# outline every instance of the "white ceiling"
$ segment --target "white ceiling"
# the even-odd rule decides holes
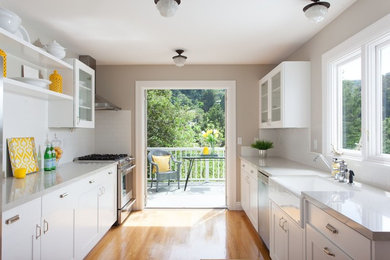
[[[152,0],[6,0],[1,5],[19,14],[25,21],[33,22],[35,27],[44,29],[46,34],[52,35],[64,46],[81,54],[91,55],[101,64],[172,64],[171,57],[175,55],[174,49],[183,48],[190,64],[275,64],[286,58],[300,46],[312,37],[356,0],[328,0],[331,4],[326,21],[320,24],[314,24],[308,21],[301,9],[311,1],[307,0],[183,0],[175,16],[170,18],[161,17]]]

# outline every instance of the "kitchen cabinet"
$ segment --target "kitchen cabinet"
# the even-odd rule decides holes
[[[286,61],[279,65],[259,81],[259,93],[260,109],[259,113],[260,119],[259,128],[304,128],[309,126],[310,106],[310,62],[296,61]]]
[[[74,91],[74,127],[90,128],[94,128],[95,114],[95,71],[91,68],[82,62],[77,59],[73,59],[73,67],[74,75],[73,79]]]
[[[258,186],[257,173],[256,169],[247,163],[243,161],[241,163],[241,203],[242,207],[252,224],[256,231],[258,230]]]
[[[81,181],[77,184],[80,191],[77,200],[77,205],[75,209],[75,225],[74,229],[75,245],[75,259],[83,259],[96,244],[104,235],[116,221],[116,213],[117,209],[116,192],[117,180],[116,178],[117,172],[116,166],[95,174]]]
[[[99,212],[99,233],[102,237],[117,220],[117,188],[116,190],[117,182],[117,171],[116,166],[105,171],[101,174],[98,194]]]
[[[40,240],[42,228],[41,227],[41,199],[38,198],[22,205],[6,211],[2,213],[3,226],[2,227],[2,259],[40,259]]]
[[[324,237],[321,233],[317,231],[310,225],[306,225],[306,260],[324,260],[328,259],[343,260],[351,260],[353,259],[344,252],[334,244]]]
[[[276,205],[275,203],[271,202],[271,208],[270,249],[270,255],[272,259],[277,260],[289,260],[304,259],[304,239],[303,237],[304,233],[302,228]]]
[[[78,191],[75,185],[73,184],[49,193],[42,196],[42,227],[41,250],[41,259],[69,259],[73,258],[73,246],[74,210]]]

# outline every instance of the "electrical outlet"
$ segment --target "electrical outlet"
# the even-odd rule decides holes
[[[238,145],[242,145],[242,137],[238,137],[237,139],[237,143]]]

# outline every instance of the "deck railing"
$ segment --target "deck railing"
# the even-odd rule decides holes
[[[189,180],[189,181],[194,182],[202,182],[221,181],[225,181],[225,160],[195,160],[193,166]],[[150,148],[146,148],[148,152],[152,150],[159,149],[169,151],[177,160],[182,162],[181,169],[181,175],[180,177],[181,181],[185,181],[187,174],[189,166],[189,160],[182,159],[183,156],[195,156],[201,154],[203,148],[197,147],[189,147],[191,148],[183,147],[156,147]],[[215,150],[218,156],[225,156],[225,147],[216,147]],[[151,179],[152,170],[149,163],[147,163],[148,167],[147,174],[147,178],[149,182]]]

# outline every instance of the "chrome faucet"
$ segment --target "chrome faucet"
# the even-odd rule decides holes
[[[332,171],[332,167],[331,166],[324,156],[322,155],[324,154],[318,154],[318,155],[314,157],[313,161],[315,162],[319,159],[317,158],[321,158],[321,159],[326,166],[327,166],[330,171]]]

